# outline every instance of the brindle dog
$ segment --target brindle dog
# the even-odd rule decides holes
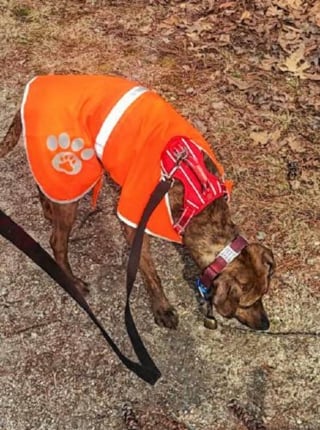
[[[213,304],[220,315],[229,318],[234,317],[251,328],[258,330],[267,330],[269,326],[269,321],[262,302],[262,297],[268,290],[271,276],[275,266],[274,258],[271,250],[259,244],[254,243],[248,245],[234,261],[227,265],[223,271],[213,282],[213,292],[211,302],[211,308]],[[232,222],[228,205],[223,197],[216,200],[191,220],[186,229],[183,238],[183,242],[201,271],[205,269],[215,258],[217,254],[239,234],[239,228]],[[79,289],[87,292],[87,286],[83,281],[73,275],[68,259],[68,241],[71,229],[76,217],[78,202],[63,204],[58,204],[50,200],[40,192],[40,199],[45,217],[51,221],[53,228],[50,242],[56,261],[75,282]],[[178,326],[178,316],[176,310],[169,302],[164,292],[150,252],[150,237],[145,233],[144,237],[140,262],[140,270],[151,301],[151,305],[155,320],[158,325],[173,329]],[[22,130],[22,126],[19,112],[17,112],[0,147],[0,157],[4,156],[17,144]],[[175,183],[169,192],[169,197],[173,218],[178,219],[183,203],[183,186],[179,183]],[[125,225],[125,230],[128,242],[132,243],[135,232],[133,228]],[[210,170],[216,170],[212,164]]]

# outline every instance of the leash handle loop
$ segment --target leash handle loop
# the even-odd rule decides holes
[[[129,297],[131,290],[129,289],[126,308],[126,324],[128,329],[134,331],[128,336],[133,343],[137,338],[138,346],[133,345],[134,350],[139,352],[139,359],[141,363],[137,363],[131,360],[122,353],[96,317],[85,299],[74,284],[73,280],[65,273],[51,256],[21,227],[16,223],[0,209],[0,234],[25,254],[36,264],[42,269],[68,293],[87,314],[100,331],[103,336],[120,360],[125,366],[150,385],[154,385],[159,378],[161,374],[152,361],[143,344],[135,327],[129,306]]]

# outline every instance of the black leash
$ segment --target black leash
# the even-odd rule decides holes
[[[126,283],[127,289],[127,298],[125,312],[125,320],[127,331],[136,354],[140,361],[142,362],[142,358],[146,360],[147,355],[150,361],[145,361],[149,365],[155,365],[145,349],[145,348],[138,333],[131,315],[129,303],[130,297],[135,280],[139,264],[142,245],[143,241],[144,231],[151,214],[158,205],[171,186],[171,180],[164,181],[161,180],[151,195],[143,213],[136,231],[130,252],[127,270],[127,279]],[[157,380],[162,375],[157,368],[158,374]]]
[[[153,386],[160,377],[161,373],[150,356],[144,345],[135,325],[131,312],[129,303],[139,264],[144,231],[148,220],[151,214],[171,186],[171,181],[161,181],[151,195],[136,232],[130,252],[127,270],[127,295],[125,311],[125,321],[128,334],[134,350],[139,360],[139,363],[133,361],[127,357],[122,353],[96,317],[85,299],[73,282],[48,253],[21,227],[16,223],[0,209],[0,234],[4,237],[24,253],[40,267],[70,295],[88,315],[93,322],[99,329],[105,339],[124,365],[142,379]]]

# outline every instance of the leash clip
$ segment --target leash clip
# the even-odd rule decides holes
[[[212,294],[212,290],[204,285],[201,280],[199,276],[196,280],[196,288],[201,297],[206,301],[210,301],[209,300]]]

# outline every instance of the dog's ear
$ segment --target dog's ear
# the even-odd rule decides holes
[[[235,314],[238,307],[240,298],[241,292],[237,286],[233,285],[232,281],[229,277],[222,274],[214,283],[214,287],[213,303],[220,314],[225,317],[233,317]]]
[[[249,257],[250,260],[257,273],[262,273],[266,275],[269,280],[273,274],[276,266],[274,257],[272,251],[268,248],[260,244],[256,243],[251,243],[247,248],[242,251],[242,255],[246,258]]]
[[[264,246],[264,251],[262,257],[263,264],[267,267],[268,271],[268,277],[271,277],[273,274],[275,270],[276,265],[273,253],[272,252],[269,248],[265,247]]]

